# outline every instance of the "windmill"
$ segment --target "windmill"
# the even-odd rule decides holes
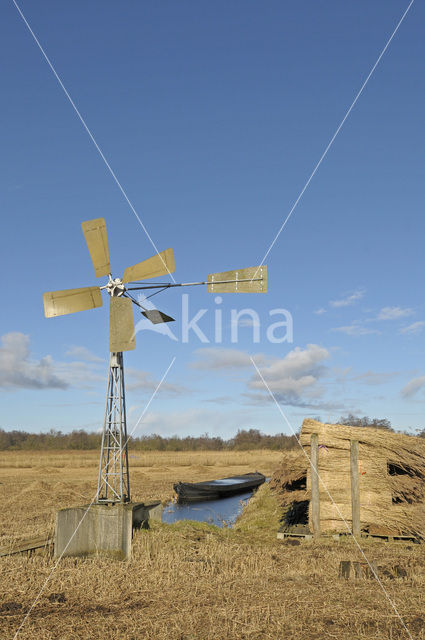
[[[97,278],[107,276],[108,280],[105,285],[63,290],[43,293],[45,317],[53,317],[96,308],[102,306],[102,289],[110,296],[109,350],[110,354],[106,404],[101,446],[96,502],[106,504],[130,502],[130,486],[128,457],[123,352],[136,349],[133,305],[139,307],[143,315],[154,324],[173,321],[171,317],[155,309],[148,310],[133,297],[132,291],[151,289],[163,290],[176,287],[206,285],[207,292],[216,293],[236,292],[265,293],[267,289],[267,266],[261,266],[210,274],[206,281],[186,283],[146,283],[140,282],[169,274],[175,271],[173,249],[167,249],[141,262],[126,268],[122,278],[113,278],[111,272],[106,225],[104,218],[96,218],[82,223],[82,228]]]

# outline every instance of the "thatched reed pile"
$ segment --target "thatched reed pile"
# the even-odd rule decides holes
[[[300,449],[285,452],[284,460],[272,476],[270,482],[270,486],[273,491],[278,494],[282,505],[286,506],[295,501],[302,501],[307,499],[306,485],[308,461],[304,452]]]
[[[303,424],[299,440],[305,451],[293,452],[271,478],[271,486],[281,497],[281,503],[286,509],[286,525],[294,525],[298,506],[308,503],[308,523],[311,529],[311,478],[309,461],[311,434],[317,434],[319,443],[318,470],[321,481],[319,485],[320,509],[320,528],[323,533],[348,531],[343,519],[351,526],[350,440],[358,440],[359,446],[360,518],[362,531],[373,534],[396,535],[412,535],[425,538],[425,441],[417,437],[393,433],[382,429],[364,428],[324,424],[307,418]]]
[[[306,489],[308,461],[304,452],[300,449],[297,450],[285,452],[284,460],[272,476],[270,482],[270,487],[278,497],[281,505],[284,509],[284,523],[288,528],[295,525],[308,525],[308,502],[310,498],[310,494]]]

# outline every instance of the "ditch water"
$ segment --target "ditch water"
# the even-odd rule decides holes
[[[184,503],[170,503],[164,507],[162,517],[162,522],[171,524],[183,520],[192,520],[215,525],[221,527],[234,525],[238,517],[256,490],[251,490],[228,497],[212,500]],[[211,484],[237,484],[241,480],[235,477],[233,481],[229,478],[212,481]],[[264,481],[269,482],[270,476]]]
[[[194,502],[184,504],[172,503],[165,506],[163,512],[162,521],[169,524],[184,520],[191,520],[213,524],[220,527],[233,525],[254,492],[251,490],[230,497],[213,500]]]

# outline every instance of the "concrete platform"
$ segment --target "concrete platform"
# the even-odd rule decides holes
[[[68,556],[77,557],[90,557],[100,555],[122,560],[130,559],[133,529],[147,528],[149,519],[161,520],[162,506],[160,501],[148,503],[132,503],[108,505],[100,504],[87,505],[64,509],[57,512],[54,548],[54,554],[55,558]]]
[[[149,528],[149,521],[162,521],[163,506],[160,500],[146,503],[128,503],[133,505],[132,508],[133,512],[132,523],[133,529]]]

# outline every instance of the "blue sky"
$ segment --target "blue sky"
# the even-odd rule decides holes
[[[211,272],[259,264],[406,7],[408,2],[241,2],[111,2],[23,2],[21,8],[159,250],[174,247],[177,281],[202,280]],[[268,433],[290,432],[257,376],[249,356],[253,357],[295,429],[310,415],[333,421],[347,412],[389,418],[395,426],[412,432],[425,423],[425,307],[418,276],[424,271],[424,38],[425,6],[415,2],[268,257],[269,287],[267,295],[228,294],[220,304],[202,287],[189,291],[190,314],[207,309],[199,324],[210,342],[202,343],[192,331],[188,342],[181,342],[182,291],[168,291],[153,299],[160,309],[176,318],[173,339],[140,326],[136,351],[125,354],[129,424],[134,425],[171,361],[175,362],[135,433],[209,433],[229,437],[240,428],[257,427]],[[1,320],[0,378],[1,428],[44,429],[101,428],[107,369],[108,327],[107,298],[102,308],[58,318],[44,319],[42,292],[98,284],[80,228],[81,221],[102,216],[107,222],[113,275],[120,276],[124,269],[155,252],[12,3],[4,2],[0,27],[3,99],[0,106],[2,123],[1,182],[3,298]],[[286,309],[293,317],[293,342],[270,343],[266,335],[272,309]],[[260,321],[260,342],[253,342],[253,328],[245,316],[236,343],[231,340],[231,310],[255,309]],[[214,343],[215,310],[221,308],[223,321],[223,342]]]

